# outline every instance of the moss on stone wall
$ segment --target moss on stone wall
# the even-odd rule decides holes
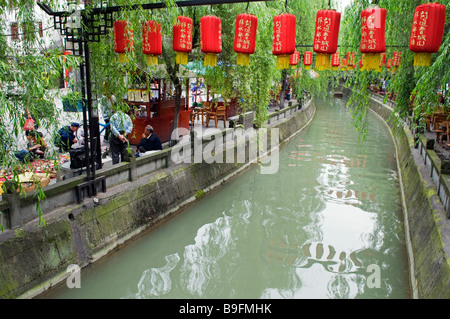
[[[208,164],[204,162],[184,165],[176,165],[153,173],[132,182],[128,182],[108,189],[107,193],[98,194],[99,205],[87,198],[82,204],[75,204],[66,208],[51,220],[47,220],[45,228],[26,229],[19,231],[7,241],[0,242],[0,298],[16,298],[20,296],[31,297],[49,287],[46,283],[64,279],[64,272],[69,264],[78,264],[82,267],[96,260],[145,230],[151,229],[175,214],[192,201],[218,186],[226,179],[245,167],[243,163],[216,163]],[[304,111],[295,113],[290,119],[280,121],[279,126],[281,131],[280,138],[288,138],[305,126],[314,114],[315,108],[313,104]]]

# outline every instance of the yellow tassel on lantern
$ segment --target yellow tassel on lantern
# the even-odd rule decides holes
[[[181,52],[177,51],[176,54],[176,64],[188,64],[188,52]]]
[[[332,66],[332,70],[336,71],[337,70],[339,69],[339,66]]]
[[[331,67],[330,58],[330,54],[318,53],[316,59],[316,61],[315,68],[320,71],[325,70],[329,70]]]
[[[237,53],[237,65],[248,66],[249,66],[249,59],[250,55],[249,54],[241,53]]]
[[[147,54],[146,57],[147,65],[158,65],[158,56],[149,54]]]
[[[217,55],[212,53],[206,53],[204,59],[204,66],[211,66],[215,67],[217,64]]]
[[[414,58],[414,66],[420,66],[429,67],[431,63],[431,53],[428,53],[424,52],[422,53],[415,53]]]
[[[364,66],[363,70],[368,70],[368,71],[372,70],[379,71],[380,67],[379,64],[380,58],[380,54],[378,53],[366,53],[364,56]]]
[[[277,58],[276,68],[279,69],[289,69],[290,65],[290,55],[278,55]]]
[[[119,59],[118,59],[120,63],[124,63],[128,62],[128,58],[127,60],[126,57],[125,53],[119,53]]]
[[[305,70],[310,70],[311,66],[310,68],[310,65],[305,65]]]

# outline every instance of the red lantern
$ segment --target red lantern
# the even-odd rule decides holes
[[[312,65],[312,59],[313,55],[312,51],[306,51],[304,54],[304,61],[305,69],[308,70],[309,70],[311,65]]]
[[[331,60],[331,65],[333,70],[338,70],[338,69],[340,65],[340,59],[339,52],[335,52],[332,56]]]
[[[330,69],[330,55],[336,52],[337,48],[339,32],[341,14],[334,10],[318,10],[316,18],[316,25],[313,49],[317,54],[316,59],[316,69],[323,70]]]
[[[380,69],[386,65],[386,53],[381,53],[380,56],[380,60],[379,65]]]
[[[385,39],[385,31],[386,9],[377,7],[372,7],[361,11],[361,38],[360,51],[365,55],[364,64],[366,70],[378,70],[379,65],[380,53],[384,53],[386,48]]]
[[[401,59],[401,52],[394,52],[392,62],[392,67],[394,71],[398,71],[397,70],[400,65]]]
[[[289,68],[290,55],[294,53],[295,49],[296,25],[296,18],[294,14],[285,13],[274,17],[273,22],[273,40],[272,53],[277,56],[277,69],[285,69]]]
[[[355,66],[356,68],[356,53],[354,52],[347,52],[346,55],[346,66],[348,70],[352,70]]]
[[[162,55],[162,41],[161,28],[161,24],[155,21],[144,21],[142,27],[143,44],[142,42],[143,52],[147,58],[147,65],[158,65],[158,55]]]
[[[299,62],[299,53],[300,52],[296,51],[290,56],[290,62],[291,68],[295,68],[295,66],[297,66]]]
[[[204,64],[206,66],[217,66],[217,54],[221,53],[222,49],[222,30],[221,19],[212,15],[208,15],[210,16],[205,16],[200,19],[201,46],[201,52],[205,53]]]
[[[437,3],[427,3],[418,6],[415,11],[410,40],[410,50],[415,53],[414,66],[430,66],[431,60],[431,53],[438,52],[441,44],[445,25],[446,15],[446,8],[444,5]]]
[[[131,24],[127,21],[122,20],[120,21],[114,21],[114,49],[116,53],[119,53],[119,62],[125,62],[125,53],[133,51],[133,30]]]
[[[353,68],[357,67],[356,66],[356,53],[354,52],[353,51],[350,57],[350,60],[349,60],[351,65],[348,66],[351,66]]]
[[[193,21],[190,17],[178,16],[177,19],[177,23],[173,27],[173,49],[176,53],[176,64],[188,64],[188,55],[192,50],[192,39]]]
[[[249,55],[254,53],[255,49],[256,37],[258,18],[251,14],[239,14],[236,19],[235,33],[234,46],[234,50],[237,54],[237,65],[242,65],[249,66]]]

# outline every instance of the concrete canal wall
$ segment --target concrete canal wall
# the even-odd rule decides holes
[[[398,127],[393,119],[393,107],[383,103],[383,98],[375,95],[371,99],[369,106],[372,111],[385,121],[390,128],[396,145],[398,164],[402,189],[404,221],[411,276],[411,285],[413,292],[413,297],[427,299],[450,298],[450,221],[448,214],[449,176],[441,172],[441,162],[435,152],[427,147],[428,141],[424,136],[415,137],[410,128],[408,119],[400,121],[402,125]],[[341,88],[345,96],[349,96],[352,90]],[[414,142],[418,139],[418,145]]]
[[[99,191],[94,202],[93,197],[86,197],[77,203],[74,188],[82,183],[85,177],[80,176],[49,186],[46,199],[43,203],[46,225],[40,227],[36,219],[27,221],[19,217],[24,223],[0,233],[0,298],[32,298],[42,293],[50,287],[65,281],[70,274],[67,270],[69,265],[75,264],[82,268],[88,266],[128,241],[153,229],[228,180],[236,176],[255,162],[250,161],[248,152],[244,163],[236,159],[231,163],[205,162],[188,164],[184,163],[176,164],[171,162],[170,149],[159,153],[116,165],[112,168],[99,170],[97,176],[105,178],[107,188],[106,192]],[[270,127],[279,128],[279,136],[282,143],[287,141],[308,124],[316,113],[313,101],[308,101],[300,111],[297,105],[284,109],[270,118]],[[17,211],[32,209],[30,196],[22,201]],[[211,142],[209,136],[203,136],[201,144],[204,150]],[[236,130],[226,129],[221,132],[222,136],[233,136]],[[235,155],[241,145],[231,145]],[[10,209],[7,202],[1,202],[5,210]],[[189,149],[194,146],[195,142],[190,142]],[[247,140],[244,149],[249,149]]]

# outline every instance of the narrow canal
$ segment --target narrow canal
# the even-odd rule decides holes
[[[68,288],[63,284],[44,296],[46,298],[383,298],[411,298],[402,219],[401,200],[394,145],[387,127],[374,114],[369,114],[369,131],[365,140],[360,143],[344,100],[331,98],[325,101],[316,101],[317,110],[314,121],[281,149],[279,171],[272,175],[262,175],[256,166],[205,198],[166,224],[132,242],[81,273],[81,288]]]

